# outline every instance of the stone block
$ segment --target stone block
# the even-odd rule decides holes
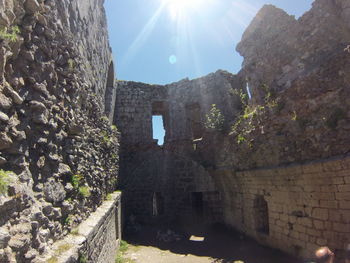
[[[323,171],[328,172],[338,171],[343,169],[342,161],[343,162],[340,158],[339,160],[334,160],[327,162],[325,162],[321,165],[323,165]]]
[[[317,229],[308,228],[306,232],[307,234],[317,238],[318,237],[322,237],[322,231],[316,230]]]
[[[338,205],[338,201],[331,201],[325,200],[321,200],[320,203],[320,207],[323,208],[338,208],[339,204]]]
[[[324,223],[323,221],[314,219],[313,221],[313,225],[315,229],[320,230],[324,229]]]
[[[340,223],[335,222],[334,224],[333,222],[333,230],[337,232],[344,233],[350,233],[350,224]]]
[[[341,192],[343,193],[338,192],[340,193],[335,193],[336,200],[345,201],[343,200],[350,201],[350,192]]]
[[[328,220],[329,216],[328,209],[318,208],[314,208],[312,211],[312,217],[316,219],[327,220]]]

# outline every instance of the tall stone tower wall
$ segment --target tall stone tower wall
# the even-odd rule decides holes
[[[37,255],[45,253],[50,244],[66,235],[100,205],[108,192],[115,190],[118,171],[118,145],[117,132],[108,121],[108,116],[104,118],[105,104],[113,102],[114,84],[114,72],[111,51],[109,46],[105,13],[102,0],[0,0],[0,161],[1,169],[0,182],[3,187],[0,194],[0,262],[32,262]],[[114,110],[110,107],[106,107],[107,115]]]

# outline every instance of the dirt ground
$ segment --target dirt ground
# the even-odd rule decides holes
[[[130,245],[124,256],[130,259],[130,262],[141,263],[238,263],[302,263],[302,261],[291,257],[279,251],[264,247],[249,238],[220,226],[205,228],[197,226],[197,229],[192,228],[184,229],[172,229],[173,231],[170,235],[166,234],[168,228],[160,228],[142,227],[138,233],[126,236],[126,240]],[[159,239],[174,239],[164,241]],[[176,242],[176,238],[181,239]]]

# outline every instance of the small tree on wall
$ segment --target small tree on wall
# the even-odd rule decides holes
[[[224,117],[220,110],[216,107],[216,104],[212,104],[212,106],[208,114],[206,114],[206,116],[205,125],[206,129],[215,130],[219,130],[220,132],[223,128],[224,124]]]

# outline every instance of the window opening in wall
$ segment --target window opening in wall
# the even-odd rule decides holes
[[[201,118],[201,114],[200,105],[197,103],[192,104],[186,105],[186,112],[188,120],[190,125],[192,136],[192,140],[196,140],[202,138],[203,134],[203,130]]]
[[[257,232],[268,235],[269,233],[269,219],[268,208],[268,204],[264,197],[259,195],[258,197],[257,195],[254,201],[254,210],[255,224],[255,228]]]
[[[164,213],[164,205],[163,198],[160,192],[155,192],[154,194],[153,192],[152,209],[152,214],[154,217],[165,214]]]
[[[167,136],[168,118],[168,110],[167,103],[163,101],[157,101],[152,103],[152,119],[153,139],[158,141],[158,145],[163,145],[166,140]]]
[[[163,116],[152,116],[152,121],[153,135],[153,139],[158,141],[158,145],[160,145],[160,146],[164,144],[165,131],[164,126],[163,120]]]
[[[202,216],[203,214],[204,207],[203,206],[203,193],[201,192],[193,192],[192,195],[192,208],[196,216]]]
[[[253,98],[252,97],[250,89],[248,82],[246,85],[246,89],[248,96],[249,99]]]

